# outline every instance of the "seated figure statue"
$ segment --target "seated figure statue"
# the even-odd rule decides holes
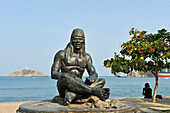
[[[79,95],[93,95],[98,97],[102,100],[107,100],[105,99],[109,98],[110,93],[110,89],[108,88],[101,88],[105,85],[105,81],[106,80],[97,78],[98,76],[92,63],[92,61],[91,56],[87,53],[85,51],[85,36],[83,30],[79,29],[74,29],[71,35],[71,39],[70,41],[64,50],[60,50],[60,51],[56,53],[53,64],[51,70],[51,78],[54,79],[58,79],[57,86],[59,94],[60,97],[64,98],[66,106],[72,102],[73,98],[74,99]],[[85,82],[82,81],[82,76],[85,70],[86,69],[89,75],[89,77],[87,77]]]

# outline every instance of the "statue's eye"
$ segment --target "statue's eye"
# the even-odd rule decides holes
[[[85,41],[81,38],[79,39],[81,43],[82,42]]]
[[[81,37],[74,37],[72,41],[75,42],[83,42],[85,40]]]

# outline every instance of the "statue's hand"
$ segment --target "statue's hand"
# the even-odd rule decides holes
[[[90,85],[91,84],[95,82],[97,78],[98,74],[97,76],[97,73],[93,73],[95,74],[90,75],[90,77],[86,77],[86,79],[85,83]]]
[[[94,73],[91,75],[90,76],[89,78],[91,82],[95,82],[98,76],[97,73]]]
[[[90,78],[91,77],[86,77],[86,79],[85,83],[90,85],[91,84],[94,82],[95,82],[95,80]]]

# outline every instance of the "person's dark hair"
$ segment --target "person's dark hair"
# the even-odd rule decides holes
[[[145,87],[150,87],[149,83],[145,83]]]

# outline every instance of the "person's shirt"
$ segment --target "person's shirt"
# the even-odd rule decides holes
[[[143,98],[152,98],[152,89],[150,88],[143,88],[143,94],[145,97]]]

